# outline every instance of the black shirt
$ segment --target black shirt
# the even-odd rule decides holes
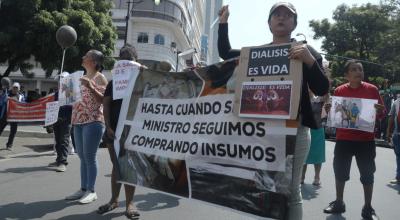
[[[110,125],[112,130],[115,131],[118,123],[118,119],[119,117],[120,111],[122,104],[122,99],[113,100],[113,81],[111,80],[107,85],[104,95],[104,97],[111,97],[111,102],[109,112],[110,121]]]
[[[329,88],[329,82],[321,67],[322,65],[322,58],[320,54],[314,49],[308,45],[307,46],[311,53],[317,61],[313,64],[314,65],[310,68],[303,63],[303,74],[302,91],[300,103],[300,113],[302,117],[302,125],[315,129],[318,128],[317,124],[312,111],[311,102],[310,103],[308,88],[310,88],[315,95],[319,96],[323,96],[328,92]],[[219,54],[222,59],[228,59],[240,56],[240,50],[233,50],[230,45],[228,34],[228,23],[220,23],[218,33],[218,48]]]
[[[69,124],[71,123],[72,109],[72,105],[62,105],[64,106],[60,106],[58,114],[58,118],[64,120]],[[55,101],[58,101],[58,91],[54,93],[55,99]]]

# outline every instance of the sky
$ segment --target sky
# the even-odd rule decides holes
[[[280,0],[224,0],[224,5],[229,4],[230,16],[228,21],[229,25],[229,36],[232,48],[238,49],[245,46],[259,46],[271,42],[272,38],[272,35],[269,30],[267,21],[270,8],[275,3]],[[359,6],[366,3],[379,4],[380,0],[289,0],[296,8],[298,15],[298,23],[297,28],[293,31],[292,36],[298,40],[302,40],[305,38],[301,36],[296,37],[297,32],[305,35],[308,43],[320,52],[324,52],[320,48],[322,44],[322,40],[313,40],[313,32],[309,25],[309,20],[321,20],[325,18],[329,19],[332,23],[332,15],[337,6],[344,3],[350,6],[355,5]]]

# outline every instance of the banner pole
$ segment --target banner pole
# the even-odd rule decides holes
[[[60,73],[58,74],[61,74],[63,70],[64,65],[65,53],[66,49],[64,47],[63,49],[63,53],[61,65]]]

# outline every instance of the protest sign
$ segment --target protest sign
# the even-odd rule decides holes
[[[262,82],[243,82],[242,85],[239,116],[244,117],[267,118],[276,118],[289,119],[290,115],[291,99],[292,81],[264,81]]]
[[[328,115],[327,126],[331,127],[340,128],[359,130],[369,132],[374,132],[375,125],[376,111],[374,105],[378,103],[378,101],[373,99],[352,98],[348,97],[344,97],[332,96],[332,106]]]
[[[25,103],[19,102],[13,99],[8,99],[7,110],[7,121],[12,122],[36,122],[40,121],[44,122],[45,121],[46,109],[46,103],[54,101],[54,94],[50,94],[50,95],[40,98],[39,99],[29,103]]]
[[[59,106],[58,101],[53,101],[55,102],[47,102],[46,105],[45,123],[45,126],[48,126],[53,124],[57,122],[58,118]]]
[[[58,98],[60,107],[61,106],[66,105],[71,105],[81,99],[80,84],[81,86],[80,79],[83,75],[83,71],[77,71],[71,74],[64,74],[66,75],[60,77]]]
[[[260,218],[283,219],[286,213],[287,201],[292,175],[293,158],[297,127],[286,120],[242,118],[233,113],[234,105],[234,94],[226,94],[225,84],[236,67],[236,62],[224,62],[185,73],[167,73],[148,70],[144,70],[135,81],[130,83],[127,90],[130,96],[124,97],[117,128],[115,145],[121,182],[147,187],[177,196],[201,201],[218,206],[233,209]]]
[[[283,116],[280,114],[262,114],[262,117],[275,118],[280,119],[285,118],[295,120],[298,115],[302,85],[302,63],[301,61],[288,58],[290,48],[300,43],[292,43],[290,44],[270,45],[266,45],[258,47],[246,47],[241,49],[239,64],[237,71],[235,71],[236,77],[235,104],[237,104],[234,110],[238,115],[249,117],[260,117],[260,114],[241,114],[241,109],[251,109],[252,105],[248,107],[242,106],[248,104],[241,102],[242,89],[246,88],[244,84],[251,82],[291,81],[290,108],[288,116]],[[266,97],[257,102],[265,106],[268,105]]]
[[[111,72],[112,72],[113,82],[113,100],[120,99],[122,98],[128,94],[126,91],[130,81],[132,80],[135,81],[139,72],[140,68],[140,64],[136,62],[127,60],[120,60],[115,63],[113,68]]]

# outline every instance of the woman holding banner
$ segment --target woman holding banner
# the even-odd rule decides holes
[[[107,84],[107,80],[104,75],[100,72],[103,69],[102,64],[105,56],[99,51],[90,49],[82,59],[82,66],[86,69],[86,74],[80,79],[81,83],[81,100],[75,103],[74,103],[72,111],[72,122],[76,149],[81,162],[80,167],[81,185],[79,190],[65,199],[68,200],[79,200],[79,203],[84,204],[90,203],[98,199],[94,189],[97,173],[97,160],[96,156],[99,145],[104,129],[103,105],[102,104],[104,91]]]
[[[297,133],[293,163],[292,180],[290,187],[290,194],[288,200],[289,211],[287,216],[289,220],[298,219],[302,219],[302,201],[300,183],[302,173],[302,169],[304,162],[309,150],[310,142],[310,133],[309,128],[316,128],[317,126],[312,111],[308,91],[308,87],[315,95],[322,96],[328,92],[329,84],[328,80],[322,68],[322,57],[313,48],[306,44],[303,44],[292,47],[289,52],[289,59],[295,59],[303,62],[303,76],[301,100],[298,120],[302,122],[298,129]],[[297,24],[297,13],[295,8],[291,3],[285,2],[278,2],[271,7],[268,19],[269,28],[273,36],[272,41],[270,45],[290,43],[296,41],[290,37]],[[231,48],[228,36],[228,24],[229,10],[227,5],[222,7],[219,13],[220,19],[218,41],[218,48],[221,59],[229,59],[240,55],[240,50],[233,50]],[[235,75],[227,82],[227,89],[235,88]]]
[[[111,198],[109,202],[103,205],[98,208],[97,213],[102,214],[109,212],[118,207],[119,203],[118,201],[122,183],[117,183],[118,173],[118,161],[114,146],[115,133],[117,126],[122,103],[122,99],[113,99],[113,79],[107,85],[104,95],[103,106],[104,104],[104,115],[106,130],[103,136],[103,142],[107,146],[110,156],[111,161],[113,165],[111,176]],[[133,203],[133,199],[135,191],[135,186],[124,184],[125,191],[126,205],[126,210],[125,214],[129,219],[136,218],[140,215]],[[126,45],[122,48],[121,48],[119,56],[121,60],[128,61],[134,65],[140,66],[140,64],[133,61],[137,61],[137,55],[136,51],[134,47],[130,45]]]

